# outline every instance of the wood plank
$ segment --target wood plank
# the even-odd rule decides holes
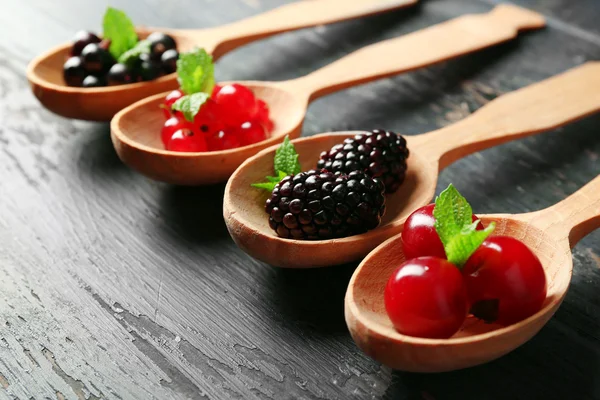
[[[8,0],[7,12],[0,15],[0,321],[0,399],[92,399],[301,398],[314,399],[377,398],[451,399],[455,398],[526,399],[600,398],[600,387],[595,378],[599,361],[600,300],[595,289],[600,283],[600,232],[593,233],[575,248],[573,285],[559,313],[535,339],[508,356],[480,368],[439,375],[404,374],[379,366],[358,351],[347,332],[343,317],[343,295],[354,265],[311,271],[282,271],[251,259],[232,244],[221,219],[222,186],[203,188],[177,188],[150,181],[125,168],[115,156],[106,125],[64,120],[43,110],[30,93],[23,74],[27,61],[39,51],[68,39],[79,27],[97,27],[107,2]],[[577,33],[599,34],[592,22],[600,16],[594,1],[574,2],[523,0],[523,4],[542,10],[570,28],[553,27],[505,45],[441,65],[328,96],[311,106],[304,129],[305,135],[331,130],[387,128],[409,134],[421,133],[458,120],[497,95],[540,80],[600,55],[600,44]],[[439,191],[452,182],[468,197],[477,212],[523,212],[547,206],[571,193],[600,172],[599,116],[562,129],[467,157],[441,173]],[[460,0],[427,0],[418,9],[282,35],[242,48],[218,62],[219,79],[284,79],[304,74],[366,44],[411,31],[466,13],[488,11],[489,3]],[[175,27],[214,26],[271,8],[285,1],[187,0],[131,2],[120,0],[109,3],[130,13],[136,22]]]

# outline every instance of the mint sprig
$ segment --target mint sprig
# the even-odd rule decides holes
[[[110,41],[109,51],[114,58],[117,59],[126,52],[134,47],[138,41],[138,37],[133,23],[129,17],[122,11],[108,6],[103,19],[103,38],[111,40]]]
[[[279,182],[285,177],[289,175],[295,175],[301,172],[301,168],[298,155],[294,146],[290,141],[288,136],[286,136],[283,142],[276,151],[274,158],[274,166],[275,176],[268,176],[265,178],[268,182],[256,183],[252,184],[253,187],[270,191],[272,191]]]
[[[436,230],[444,246],[466,226],[472,224],[472,209],[470,205],[467,201],[451,183],[435,200],[434,216],[436,220]]]
[[[435,221],[435,228],[444,247],[448,261],[460,267],[462,267],[473,253],[494,230],[496,226],[494,222],[490,223],[488,227],[483,230],[476,229],[480,221],[472,222],[472,209],[470,205],[467,201],[451,183],[436,199],[433,214]]]
[[[150,48],[150,42],[146,40],[138,41],[134,47],[128,50],[119,57],[118,60],[119,63],[127,65],[128,67],[132,67],[134,63],[138,60],[141,54],[149,54],[151,49]]]
[[[186,94],[171,105],[171,109],[183,112],[184,116],[188,121],[192,122],[204,103],[209,99],[215,84],[214,75],[214,67],[211,56],[203,49],[194,48],[196,49],[185,53],[181,53],[177,62],[177,73],[181,90]]]
[[[202,105],[208,100],[210,96],[206,93],[201,92],[188,95],[184,96],[178,99],[171,107],[172,110],[176,110],[182,112],[186,120],[193,123],[195,115],[199,112]]]
[[[277,173],[283,172],[287,175],[293,175],[297,174],[301,172],[301,166],[299,160],[299,156],[296,150],[294,145],[290,141],[288,136],[286,136],[282,144],[276,151],[274,159],[274,168]]]
[[[212,57],[203,49],[196,48],[189,52],[181,53],[177,62],[177,67],[178,81],[183,92],[188,95],[200,92],[211,93],[215,84],[214,75],[214,66]]]
[[[280,171],[278,176],[277,177],[269,176],[266,177],[267,182],[257,183],[252,184],[251,186],[257,188],[266,190],[272,192],[275,187],[284,177],[288,175],[282,171]]]

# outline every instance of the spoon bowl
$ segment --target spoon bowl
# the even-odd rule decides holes
[[[515,38],[519,30],[539,28],[545,24],[541,15],[516,6],[500,5],[488,13],[463,16],[405,36],[384,41],[361,49],[304,77],[281,82],[240,82],[249,87],[269,105],[276,129],[268,140],[249,146],[221,152],[183,153],[165,151],[160,143],[160,126],[157,122],[162,115],[157,106],[165,94],[140,101],[119,112],[111,123],[112,138],[119,157],[129,166],[150,178],[173,184],[188,185],[200,185],[225,181],[242,162],[259,151],[281,141],[285,135],[294,138],[300,136],[303,119],[310,101],[333,92],[359,84],[433,64]],[[474,38],[473,29],[487,30],[486,36]],[[399,60],[389,54],[417,54],[409,58]],[[414,50],[427,47],[427,52]],[[429,43],[440,43],[430,47]]]
[[[385,12],[415,4],[418,0],[351,0],[343,7],[339,7],[338,0],[320,0],[316,2],[297,2],[233,23],[214,28],[198,30],[185,30],[154,28],[137,28],[139,37],[143,39],[152,32],[159,31],[170,35],[176,40],[178,51],[188,51],[196,46],[204,48],[216,60],[226,53],[250,42],[283,32],[356,18]],[[63,65],[68,56],[71,44],[63,44],[48,51],[33,59],[28,66],[27,75],[32,91],[45,108],[63,117],[94,121],[108,121],[120,110],[138,101],[154,94],[178,88],[176,73],[172,73],[148,82],[97,88],[83,88],[66,86],[62,76]]]
[[[160,107],[169,91],[152,96],[124,109],[117,114],[111,123],[112,141],[121,160],[134,169],[153,179],[179,185],[206,185],[225,181],[242,162],[253,155],[258,151],[281,141],[286,134],[295,137],[299,136],[304,114],[298,111],[306,107],[306,100],[293,95],[276,84],[265,82],[241,82],[255,92],[256,96],[269,104],[274,125],[274,130],[268,139],[262,142],[236,149],[198,153],[175,152],[166,150],[160,138],[160,132],[165,120]]]
[[[385,286],[394,269],[405,261],[400,235],[394,236],[379,246],[363,260],[351,278],[345,298],[345,314],[350,333],[357,344],[366,354],[391,368],[414,372],[444,372],[478,365],[501,357],[529,340],[548,322],[563,301],[570,283],[573,265],[570,250],[581,238],[600,225],[600,176],[578,192],[562,202],[545,210],[521,215],[480,215],[485,225],[495,220],[497,224],[494,234],[512,236],[522,241],[538,256],[544,268],[547,280],[547,296],[541,310],[527,319],[506,327],[486,323],[469,316],[457,334],[448,339],[428,339],[402,335],[395,330],[385,311],[384,296]]]
[[[71,44],[63,44],[52,49],[34,59],[28,66],[27,75],[34,94],[45,108],[63,117],[96,121],[109,121],[117,111],[127,105],[156,93],[178,87],[176,73],[166,75],[149,82],[142,82],[122,85],[94,88],[71,87],[65,84],[62,73],[63,64],[69,56]],[[182,52],[193,48],[193,42],[186,36],[175,31],[160,29],[154,29],[173,36]],[[151,31],[143,29],[137,29],[138,35],[143,39],[148,36]]]
[[[439,171],[460,158],[475,152],[516,139],[550,130],[586,116],[600,110],[600,62],[591,62],[544,81],[496,98],[468,117],[450,126],[425,134],[406,137],[409,154],[406,179],[397,192],[386,197],[387,211],[379,227],[363,234],[339,239],[309,241],[280,238],[268,225],[268,214],[263,210],[267,195],[249,185],[263,180],[266,175],[273,175],[273,157],[278,145],[266,149],[244,162],[229,179],[224,196],[224,219],[232,237],[240,248],[255,258],[275,266],[293,268],[309,268],[344,264],[361,258],[385,240],[401,231],[404,221],[414,210],[431,202],[435,192]],[[315,168],[321,152],[327,150],[349,137],[353,137],[356,132],[329,133],[293,140],[304,171]]]
[[[229,180],[225,190],[224,210],[227,226],[236,244],[251,255],[266,262],[284,267],[297,268],[317,267],[342,263],[360,258],[385,239],[397,232],[399,222],[413,203],[427,202],[433,195],[438,174],[429,167],[429,162],[417,154],[409,157],[406,179],[398,191],[387,196],[387,208],[381,224],[377,229],[363,234],[344,238],[314,241],[284,239],[277,236],[269,226],[267,215],[264,210],[264,205],[269,193],[252,188],[250,184],[263,181],[266,176],[273,174],[273,158],[278,144],[261,152],[244,163]],[[303,170],[313,169],[318,161],[321,151],[332,147],[336,144],[361,132],[340,132],[322,134],[293,141]],[[286,260],[282,264],[277,261]]]

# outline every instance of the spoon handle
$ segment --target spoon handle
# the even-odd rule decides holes
[[[559,127],[596,112],[600,110],[600,62],[588,62],[578,67],[540,82],[501,96],[493,100],[466,118],[449,126],[427,134],[416,136],[413,142],[432,160],[439,160],[440,170],[462,157],[472,153],[516,139]]]
[[[236,48],[256,40],[280,33],[323,24],[328,24],[356,18],[385,12],[415,4],[419,0],[345,0],[342,5],[340,0],[314,0],[308,1],[304,0],[282,6],[258,15],[236,22],[211,29],[211,33],[214,37],[216,44],[212,54],[215,59]]]
[[[297,85],[298,89],[309,93],[310,100],[356,85],[434,64],[488,47],[515,38],[520,30],[544,27],[545,22],[542,16],[532,11],[512,5],[499,5],[489,12],[484,14],[465,15],[403,36],[374,44],[356,51],[306,76],[288,82],[292,85]]]
[[[594,230],[600,228],[600,176],[597,177],[573,194],[560,202],[546,209],[526,214],[521,215],[521,219],[526,220],[540,229],[560,240],[567,237],[571,248],[575,246],[578,241]]]

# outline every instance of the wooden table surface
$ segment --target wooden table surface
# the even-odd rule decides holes
[[[233,245],[221,217],[223,185],[200,188],[174,187],[148,180],[128,169],[117,159],[110,140],[108,125],[61,119],[42,108],[31,93],[25,78],[25,66],[33,56],[68,39],[80,28],[99,30],[104,9],[109,4],[125,10],[139,24],[187,28],[215,26],[273,8],[286,0],[94,0],[3,0],[0,29],[0,399],[312,399],[386,398],[391,399],[600,399],[600,232],[592,233],[574,249],[574,274],[567,298],[551,322],[528,344],[488,365],[451,373],[427,375],[391,371],[362,354],[350,338],[343,317],[343,296],[355,265],[316,270],[280,270],[252,259]],[[542,12],[550,20],[547,30],[526,34],[517,41],[427,69],[344,91],[316,101],[309,109],[303,135],[333,130],[385,128],[409,135],[426,132],[461,119],[497,95],[543,79],[589,60],[600,59],[600,2],[596,0],[518,0],[520,4]],[[569,195],[600,172],[600,115],[570,126],[473,155],[454,164],[441,174],[438,191],[452,182],[466,195],[477,212],[526,212],[551,205]],[[423,0],[420,7],[375,17],[281,35],[242,48],[218,61],[218,79],[282,80],[310,72],[362,46],[419,29],[466,13],[490,10],[493,2],[480,0]]]

